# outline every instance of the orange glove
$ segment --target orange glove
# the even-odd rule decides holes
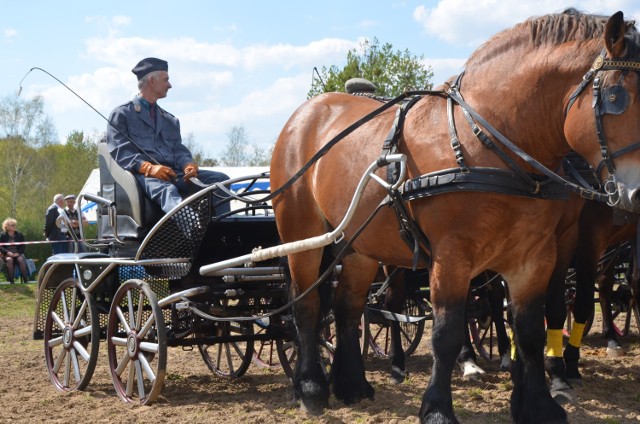
[[[184,171],[184,180],[187,181],[191,178],[193,177],[197,177],[198,173],[198,166],[194,163],[190,163],[185,166]]]
[[[145,177],[150,177],[157,178],[162,180],[169,181],[176,177],[175,172],[170,168],[166,166],[162,165],[154,165],[149,162],[145,161],[140,164],[139,173],[145,175]]]

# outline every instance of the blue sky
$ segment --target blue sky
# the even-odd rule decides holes
[[[250,142],[266,149],[275,142],[280,130],[290,115],[305,99],[310,86],[313,66],[344,65],[347,51],[358,46],[362,39],[377,37],[381,43],[391,43],[397,51],[407,49],[433,67],[435,85],[461,70],[465,60],[476,47],[490,36],[531,16],[560,11],[570,6],[593,13],[610,14],[622,9],[626,17],[640,21],[640,0],[536,0],[344,1],[326,0],[319,2],[266,0],[258,1],[219,1],[191,0],[167,2],[163,0],[64,1],[25,0],[4,2],[0,19],[0,97],[16,94],[21,80],[32,67],[41,67],[60,79],[105,116],[116,106],[129,100],[137,93],[135,76],[129,71],[142,57],[155,56],[167,60],[173,89],[159,104],[180,119],[183,135],[192,134],[197,144],[211,157],[221,157],[231,128],[238,125],[245,126]],[[47,112],[62,141],[74,129],[92,135],[104,131],[107,122],[45,73],[33,71],[24,81],[21,96],[44,95]]]

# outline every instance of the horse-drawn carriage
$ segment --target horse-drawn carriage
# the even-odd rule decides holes
[[[290,290],[298,353],[293,392],[305,410],[319,414],[328,404],[330,384],[337,399],[349,404],[375,395],[364,373],[358,330],[370,287],[381,263],[407,268],[430,268],[430,301],[433,307],[433,370],[419,413],[422,422],[456,422],[451,391],[451,374],[464,338],[464,319],[470,279],[487,269],[502,275],[508,281],[517,355],[513,367],[512,419],[517,422],[565,422],[567,413],[552,399],[544,377],[544,303],[563,235],[578,221],[575,215],[562,221],[570,210],[569,191],[637,214],[640,209],[638,162],[640,37],[632,22],[625,22],[621,11],[608,18],[570,11],[531,19],[493,37],[468,60],[465,72],[435,91],[409,92],[381,106],[375,99],[331,93],[313,98],[294,113],[281,132],[272,157],[270,181],[275,218],[216,214],[216,207],[231,199],[229,187],[209,188],[189,198],[144,233],[144,222],[128,218],[139,211],[120,217],[118,195],[95,198],[101,205],[101,238],[112,236],[101,252],[52,257],[41,269],[39,305],[50,305],[39,314],[50,376],[59,387],[85,386],[93,369],[101,330],[98,296],[111,298],[106,333],[110,367],[117,393],[125,400],[140,399],[143,403],[157,396],[164,376],[167,345],[231,343],[252,338],[287,339],[285,291],[277,258],[287,256],[292,279]],[[330,383],[319,359],[324,298],[318,294],[318,287],[341,264],[334,296],[336,343]],[[563,156],[573,149],[588,161],[602,183],[602,192],[574,184],[557,174]],[[255,320],[259,316],[267,331],[251,335],[241,322]],[[230,282],[236,274],[260,284]],[[76,367],[80,356],[87,367]]]
[[[166,216],[144,196],[132,175],[118,166],[101,143],[99,147],[100,171],[100,195],[80,194],[98,204],[98,241],[89,244],[77,239],[75,243],[84,245],[86,252],[54,255],[44,264],[39,275],[37,309],[34,324],[34,338],[44,338],[46,363],[53,384],[60,390],[73,390],[86,388],[95,368],[100,340],[106,339],[110,369],[118,395],[127,401],[146,403],[154,400],[162,388],[166,367],[167,346],[197,346],[208,366],[216,373],[233,377],[243,375],[255,355],[257,360],[279,354],[283,361],[292,358],[284,342],[291,340],[291,321],[286,319],[287,285],[279,259],[256,266],[251,263],[202,276],[199,271],[202,265],[240,255],[248,250],[278,244],[278,236],[270,206],[258,200],[267,193],[268,174],[253,175],[229,180],[220,187],[209,187],[190,197]],[[233,209],[223,215],[215,215],[216,208],[233,201]],[[262,345],[254,352],[254,342],[268,343],[269,353]]]

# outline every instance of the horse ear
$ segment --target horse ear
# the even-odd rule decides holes
[[[625,41],[624,37],[626,29],[622,11],[618,11],[607,20],[604,38],[606,47],[609,57],[613,58],[622,56],[625,48]]]

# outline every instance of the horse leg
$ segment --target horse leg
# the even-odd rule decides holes
[[[458,423],[453,411],[451,387],[452,372],[464,341],[465,321],[464,314],[467,304],[467,298],[469,286],[469,275],[460,276],[456,279],[451,278],[456,272],[446,272],[438,263],[434,263],[430,277],[431,299],[433,310],[432,343],[433,366],[430,380],[422,399],[419,415],[421,423]],[[446,281],[439,281],[442,275],[448,276]]]
[[[293,380],[294,398],[300,402],[300,408],[306,412],[314,415],[319,414],[328,406],[329,390],[328,382],[321,365],[320,355],[318,346],[319,342],[318,334],[320,322],[321,301],[318,290],[313,290],[293,305],[293,320],[296,330],[296,339],[298,350],[298,359]],[[290,292],[292,300],[307,289],[317,278],[321,261],[321,257],[318,251],[311,251],[289,256],[289,267],[292,277]]]
[[[567,311],[565,302],[566,276],[569,265],[568,255],[564,258],[558,258],[548,285],[545,306],[545,315],[547,326],[547,349],[545,359],[545,368],[550,380],[550,391],[553,398],[560,404],[568,402],[574,402],[575,398],[573,389],[567,379],[563,354],[563,329],[567,316]]]
[[[461,350],[458,356],[457,361],[463,373],[463,379],[466,380],[480,381],[485,372],[482,368],[477,365],[477,357],[473,347],[468,326],[469,326],[468,307],[465,308],[463,324],[464,340]],[[467,297],[467,305],[470,305],[470,296]]]
[[[346,405],[355,403],[365,398],[373,399],[374,390],[365,377],[363,358],[360,352],[359,335],[359,327],[361,318],[367,298],[368,289],[375,276],[378,269],[378,262],[357,254],[350,254],[342,260],[342,269],[335,295],[335,309],[337,345],[332,365],[331,372],[334,393],[337,399],[342,400]]]
[[[609,265],[598,278],[598,283],[603,322],[603,336],[607,341],[607,345],[606,352],[608,357],[616,358],[624,356],[626,352],[619,341],[617,332],[615,331],[613,323],[612,303],[614,280],[614,264]]]
[[[580,233],[579,249],[576,254],[576,289],[574,305],[574,319],[569,340],[564,350],[565,374],[568,381],[573,385],[582,385],[582,378],[579,371],[580,349],[585,326],[588,320],[593,319],[594,313],[594,306],[595,284],[597,272],[597,266],[600,254],[597,243],[590,241],[585,242],[582,237],[592,237],[585,230]]]
[[[495,327],[498,346],[498,350],[501,360],[500,371],[509,371],[511,368],[511,343],[505,326],[504,313],[504,301],[506,294],[500,278],[493,278],[488,287],[488,298],[494,327]]]
[[[404,382],[406,377],[405,359],[405,353],[403,348],[399,321],[392,320],[389,324],[390,326],[391,343],[389,355],[391,364],[390,381],[393,384],[400,384]],[[385,293],[385,299],[384,306],[386,310],[396,313],[401,313],[406,297],[405,285],[408,284],[407,280],[410,270],[399,270],[390,282],[390,284]]]
[[[567,422],[566,413],[562,407],[553,400],[545,381],[544,356],[545,331],[544,324],[544,305],[547,279],[544,284],[539,284],[535,280],[541,274],[533,275],[520,274],[521,278],[517,279],[507,275],[513,315],[513,327],[516,346],[516,358],[512,366],[512,372],[513,390],[511,398],[512,419],[516,423],[550,423]],[[534,269],[534,263],[530,264],[522,264],[522,269]],[[540,265],[541,261],[536,261],[535,265]],[[543,270],[538,266],[539,271]]]

